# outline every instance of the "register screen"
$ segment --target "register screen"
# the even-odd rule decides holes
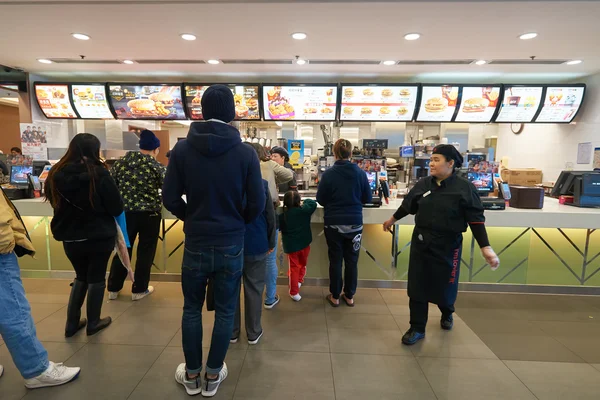
[[[29,174],[33,174],[33,166],[12,166],[11,171],[10,184],[27,184],[28,182],[27,178]]]

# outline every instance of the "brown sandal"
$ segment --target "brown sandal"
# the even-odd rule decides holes
[[[354,307],[354,303],[353,299],[348,299],[344,293],[342,296],[342,297],[347,306],[352,307]]]
[[[333,298],[331,294],[330,294],[326,296],[326,299],[331,306],[335,308],[336,308],[340,306],[339,302],[339,298],[337,304],[335,303]]]

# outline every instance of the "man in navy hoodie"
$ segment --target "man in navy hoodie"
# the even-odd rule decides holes
[[[233,329],[235,311],[238,301],[243,264],[244,237],[247,223],[251,222],[264,211],[265,197],[258,158],[255,151],[242,143],[238,130],[228,124],[235,118],[235,106],[232,92],[227,86],[215,85],[206,90],[201,101],[203,116],[207,122],[192,122],[187,138],[177,143],[171,153],[163,190],[163,202],[166,208],[184,222],[185,244],[182,269],[182,287],[184,298],[184,306],[182,322],[182,337],[185,360],[176,370],[176,381],[184,386],[189,395],[201,394],[206,397],[214,396],[228,372],[224,361]],[[202,383],[202,309],[205,298],[208,277],[214,280],[215,321],[205,375]]]

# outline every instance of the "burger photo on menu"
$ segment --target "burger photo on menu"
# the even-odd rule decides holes
[[[369,97],[374,95],[374,91],[372,90],[373,89],[367,88],[363,90],[363,94],[364,96],[368,96]]]
[[[372,109],[369,107],[362,107],[361,110],[361,115],[368,115],[372,113]]]
[[[391,97],[395,94],[394,93],[391,89],[387,88],[384,88],[381,93],[382,97],[387,98]]]
[[[354,96],[354,89],[352,88],[345,88],[344,92],[344,96],[350,98]]]
[[[408,113],[408,109],[405,107],[400,107],[397,112],[400,115],[406,115]]]
[[[380,113],[381,115],[385,115],[390,114],[391,111],[389,107],[381,107],[380,109]]]
[[[469,113],[473,113],[484,112],[489,105],[490,101],[486,99],[482,98],[471,98],[464,101],[463,108],[463,112]]]
[[[409,96],[411,95],[411,91],[408,89],[404,88],[399,91],[400,96],[407,97],[405,96]]]
[[[109,85],[109,97],[116,114],[119,119],[185,119],[181,95],[181,90],[180,86],[170,85],[146,86],[124,85]]]
[[[160,93],[155,93],[151,95],[150,94],[150,99],[154,101],[155,102],[159,102],[163,104],[165,106],[173,106],[175,101],[173,97],[169,94],[168,93],[164,93],[158,92]]]
[[[354,113],[354,107],[353,107],[348,106],[343,108],[343,113],[349,115]]]
[[[438,97],[434,97],[427,100],[425,105],[424,106],[425,110],[430,113],[434,113],[443,112],[448,106],[448,100],[445,98]]]

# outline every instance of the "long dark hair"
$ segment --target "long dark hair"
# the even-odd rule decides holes
[[[297,208],[301,207],[301,197],[298,191],[294,190],[289,190],[291,191],[286,192],[284,196],[283,205],[284,203],[283,211],[284,209],[284,215],[288,211],[293,208]]]
[[[267,152],[263,146],[257,143],[254,143],[246,142],[244,143],[252,147],[256,152],[260,161],[268,161],[271,159],[270,158]]]
[[[66,153],[57,164],[52,167],[49,173],[45,184],[49,185],[51,196],[46,198],[55,209],[60,208],[61,202],[61,195],[56,188],[55,181],[55,175],[70,164],[84,164],[90,176],[89,199],[91,207],[94,208],[93,203],[93,198],[96,192],[97,167],[107,168],[100,158],[100,151],[101,143],[97,137],[88,133],[79,133],[71,141]]]

